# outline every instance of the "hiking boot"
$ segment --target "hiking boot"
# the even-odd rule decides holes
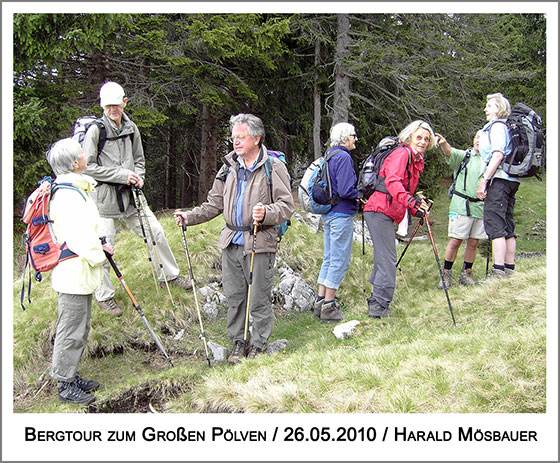
[[[327,303],[323,303],[321,309],[320,314],[320,318],[321,322],[337,322],[343,319],[344,315],[336,301],[334,301]]]
[[[373,318],[377,318],[388,317],[393,315],[393,311],[389,310],[390,309],[382,307],[373,297],[367,298],[368,306],[368,313],[369,317]]]
[[[58,382],[58,396],[61,402],[65,402],[80,405],[88,405],[94,401],[95,401],[95,397],[92,393],[85,392],[78,386],[75,380],[71,382]]]
[[[473,279],[472,274],[472,270],[470,269],[463,269],[459,277],[459,283],[460,285],[471,286],[477,285],[477,282]]]
[[[191,290],[193,286],[191,281],[183,278],[179,276],[175,278],[167,281],[168,284],[180,287],[186,290]],[[160,285],[161,287],[165,287],[165,282],[161,280]]]
[[[444,269],[443,272],[443,282],[441,278],[438,284],[438,289],[442,290],[444,289],[444,285],[445,283],[445,288],[449,288],[451,286],[452,270],[450,269]]]
[[[228,358],[228,363],[232,364],[236,364],[240,362],[246,355],[246,350],[245,343],[242,341],[235,341],[233,349],[230,354]]]
[[[321,314],[321,310],[323,305],[324,299],[319,300],[321,301],[315,301],[313,305],[313,314],[315,318],[320,318]]]
[[[82,378],[77,374],[76,373],[74,381],[77,386],[83,391],[87,393],[92,392],[98,389],[100,385],[98,381],[92,380],[87,380]]]
[[[502,278],[506,276],[506,274],[505,270],[497,269],[493,267],[492,268],[488,275],[488,279],[493,279]]]
[[[512,269],[510,269],[506,267],[504,270],[506,278],[507,277],[509,277],[515,274],[515,271]]]
[[[263,349],[258,347],[254,345],[251,345],[249,351],[247,355],[247,359],[253,359],[258,356],[258,355],[263,353]]]
[[[111,299],[104,301],[97,301],[98,304],[100,308],[106,311],[115,316],[121,316],[123,312],[122,310],[112,297]]]

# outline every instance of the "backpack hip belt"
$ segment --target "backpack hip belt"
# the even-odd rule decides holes
[[[478,202],[482,201],[478,198],[474,198],[459,192],[458,192],[453,188],[451,192],[451,194],[457,195],[458,196],[466,200],[465,204],[466,208],[467,216],[471,217],[470,207],[469,203],[472,202]]]
[[[250,235],[253,235],[254,231],[254,226],[239,226],[226,223],[226,227],[230,229],[231,230],[238,232],[250,232]],[[271,225],[264,225],[259,223],[257,228],[259,232],[260,231],[272,228],[275,226]]]

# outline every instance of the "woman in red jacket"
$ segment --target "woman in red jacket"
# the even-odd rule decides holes
[[[387,317],[394,313],[387,308],[392,301],[395,287],[397,256],[395,242],[394,222],[399,223],[404,220],[408,220],[408,211],[418,217],[423,216],[428,207],[424,200],[414,195],[420,175],[424,168],[424,152],[434,147],[435,137],[432,128],[425,121],[417,120],[408,125],[399,135],[400,146],[389,155],[380,169],[379,176],[385,178],[385,185],[389,194],[377,190],[371,195],[364,207],[364,216],[374,245],[374,261],[373,270],[369,280],[372,285],[372,293],[368,300],[369,316],[375,318]]]

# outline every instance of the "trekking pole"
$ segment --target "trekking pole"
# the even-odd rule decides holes
[[[169,294],[172,305],[175,306],[167,280],[165,274],[163,266],[155,238],[154,237],[152,229],[149,223],[149,219],[146,214],[144,204],[145,198],[141,189],[132,186],[133,194],[136,194],[137,199],[144,218],[146,222],[146,226],[152,243],[152,247],[156,256],[158,263],[168,294]]]
[[[185,223],[184,219],[182,219],[182,240],[185,251],[191,281],[193,289],[193,291],[200,329],[201,332],[199,337],[202,339],[204,346],[209,367],[212,367],[210,358],[204,331],[198,300],[197,296],[197,292],[192,268],[188,249],[185,234],[187,226]]]
[[[247,348],[248,336],[249,312],[250,308],[251,294],[253,273],[255,253],[256,247],[256,238],[258,227],[258,223],[255,219],[254,223],[253,234],[252,252],[251,255],[251,261],[249,277],[246,310],[245,318],[244,341],[245,348]]]
[[[144,218],[141,213],[141,207],[135,186],[131,184],[131,188],[133,192],[133,197],[137,212],[138,218],[142,233],[143,240],[146,246],[147,251],[151,269],[157,294],[159,295],[159,286],[156,274],[155,263],[152,259],[149,246],[147,237],[144,225]]]
[[[492,240],[488,239],[487,251],[486,262],[486,275],[485,273],[486,278],[488,278],[489,270],[490,257],[491,249],[491,241]]]
[[[428,230],[433,249],[435,257],[436,262],[438,266],[440,277],[444,288],[447,301],[453,322],[453,325],[456,326],[455,319],[450,300],[446,284],[445,284],[443,272],[437,252],[435,243],[431,229],[431,226],[427,215],[425,215],[425,220]]]
[[[412,241],[416,233],[419,228],[424,222],[424,217],[421,217],[416,226],[414,230],[398,260],[396,266],[399,270],[400,271],[402,271],[399,266],[399,264]],[[428,212],[431,209],[433,202],[429,200]]]
[[[362,232],[362,255],[365,256],[365,221],[363,211],[362,214],[361,220]]]
[[[167,354],[164,348],[159,339],[151,327],[144,314],[142,310],[136,301],[132,293],[128,287],[121,273],[115,263],[110,253],[104,251],[107,259],[128,295],[131,300],[134,307],[141,317],[146,327],[150,333],[156,344],[164,356],[169,362],[173,366],[174,366],[171,360]],[[101,240],[104,245],[106,241],[104,237]]]

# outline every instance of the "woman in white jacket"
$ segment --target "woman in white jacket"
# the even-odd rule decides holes
[[[58,293],[58,315],[56,327],[51,370],[50,374],[58,383],[58,395],[61,401],[77,404],[86,405],[96,400],[92,392],[99,388],[99,382],[92,380],[85,380],[78,375],[78,365],[86,345],[90,327],[92,295],[101,282],[102,270],[101,264],[106,260],[104,250],[113,255],[113,247],[109,244],[102,245],[100,239],[100,220],[96,205],[89,195],[96,183],[92,178],[81,173],[86,169],[86,160],[80,144],[74,140],[68,138],[56,142],[47,153],[47,159],[56,177],[55,184],[70,184],[78,189],[70,188],[57,188],[51,198],[50,207],[50,216],[53,221],[52,230],[58,244],[66,242],[68,248],[77,255],[61,262],[53,269],[51,279],[52,289]]]

